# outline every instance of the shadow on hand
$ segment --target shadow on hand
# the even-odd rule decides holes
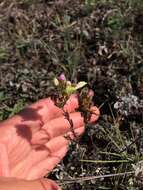
[[[23,121],[37,121],[38,120],[42,122],[43,124],[42,117],[38,112],[40,110],[44,107],[40,106],[36,108],[29,108],[31,107],[26,108],[20,112],[19,113],[18,115],[22,117]]]
[[[43,143],[46,142],[48,142],[51,138],[47,131],[48,130],[42,129],[42,127],[44,124],[43,119],[42,121],[42,117],[38,112],[44,107],[40,106],[39,107],[35,109],[33,108],[26,108],[19,113],[19,114],[22,118],[22,120],[20,124],[15,125],[16,131],[18,136],[19,136],[27,140],[31,147],[33,149],[37,151],[42,151],[46,150],[49,154],[49,156],[53,157],[52,153],[50,149],[44,145],[46,143]],[[36,127],[37,122],[39,126],[39,133],[41,129],[42,130],[43,130],[47,136],[47,137],[42,138],[41,140],[44,141],[41,145],[40,142],[38,145],[38,142],[33,144],[32,141],[33,134],[32,131],[31,127],[29,123],[25,123],[30,121],[33,121]],[[34,127],[33,124],[32,127]]]
[[[24,124],[20,124],[15,126],[16,128],[16,130],[17,134],[23,138],[24,138],[28,141],[31,142],[32,136],[32,132],[29,126],[28,126]]]
[[[33,121],[35,122],[35,126],[36,128],[36,123],[38,123],[40,127],[40,129],[43,125],[44,124],[42,120],[42,116],[38,113],[40,109],[44,108],[41,106],[40,106],[36,108],[29,108],[31,107],[26,108],[20,112],[19,113],[18,115],[22,117],[22,120],[20,124],[15,125],[16,130],[17,134],[23,138],[25,138],[31,145],[32,136],[32,132],[31,128],[29,124],[25,124],[26,122]]]

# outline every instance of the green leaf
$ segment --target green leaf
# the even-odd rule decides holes
[[[6,95],[5,95],[3,91],[0,91],[0,102],[4,101],[5,100],[10,98]]]
[[[24,101],[23,100],[19,100],[14,106],[13,108],[9,108],[10,113],[11,112],[9,116],[12,116],[16,114],[22,110],[24,106]]]
[[[76,88],[72,86],[67,86],[65,90],[66,94],[70,95],[74,93],[75,91],[76,93]]]

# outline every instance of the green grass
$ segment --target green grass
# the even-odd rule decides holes
[[[3,120],[9,117],[13,116],[23,109],[25,104],[25,102],[22,98],[21,100],[19,99],[17,103],[14,103],[16,104],[12,107],[10,107],[5,104],[3,104],[4,101],[10,99],[10,97],[5,95],[3,91],[1,92],[0,93],[0,106],[1,104],[0,109],[0,120]]]
[[[8,59],[9,58],[9,54],[7,49],[1,48],[0,49],[0,61],[3,61]]]

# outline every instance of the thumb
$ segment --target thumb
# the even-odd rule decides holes
[[[16,178],[12,178],[0,177],[0,189],[11,190],[61,190],[61,188],[53,181],[48,179],[44,179],[43,177],[43,179],[31,180],[30,181]]]
[[[62,189],[56,184],[57,183],[52,180],[46,179],[42,178],[44,179],[40,179],[36,180],[39,184],[40,182],[40,184],[42,188],[40,190],[60,190]],[[38,188],[36,189],[36,188],[33,190],[39,190]]]

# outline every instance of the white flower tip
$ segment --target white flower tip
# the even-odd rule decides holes
[[[55,79],[53,81],[55,86],[58,86],[59,84],[59,82],[57,78],[53,78]]]
[[[82,81],[78,83],[75,88],[76,90],[81,88],[85,86],[87,83],[88,82]]]

